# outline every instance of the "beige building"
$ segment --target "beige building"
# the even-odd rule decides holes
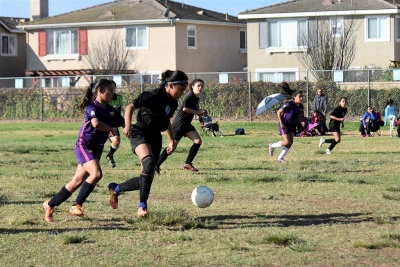
[[[247,64],[246,23],[235,17],[196,7],[187,5],[182,2],[177,2],[161,0],[119,0],[52,17],[47,17],[48,0],[31,0],[31,4],[35,9],[31,9],[33,21],[20,25],[19,28],[27,32],[26,40],[29,47],[27,56],[28,74],[32,76],[55,76],[88,74],[92,73],[86,62],[89,54],[103,44],[103,41],[117,35],[123,50],[133,51],[135,60],[125,69],[125,73],[142,73],[147,81],[154,81],[163,70],[170,69],[178,69],[188,72],[214,72],[221,71],[225,72],[242,71]],[[107,67],[102,68],[107,72]]]
[[[375,68],[387,68],[392,61],[400,61],[400,0],[298,0],[290,1],[239,13],[239,18],[247,22],[248,46],[248,71],[254,72],[253,79],[257,80],[278,82],[283,80],[292,81],[303,79],[305,68],[298,59],[296,53],[307,53],[308,47],[300,41],[301,37],[316,29],[310,26],[317,20],[328,20],[328,25],[332,38],[342,38],[350,19],[355,21],[355,57],[348,69]]]
[[[26,58],[26,54],[27,50],[26,47],[25,35],[26,35],[25,31],[17,28],[17,24],[29,19],[20,18],[0,17],[0,77],[25,77],[25,72],[27,67]],[[4,81],[0,83],[4,86]]]

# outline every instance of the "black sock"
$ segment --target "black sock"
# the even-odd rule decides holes
[[[73,194],[67,190],[65,186],[63,186],[59,192],[54,196],[52,198],[49,202],[48,205],[53,208],[56,206],[58,206],[64,202],[66,200]]]
[[[191,163],[192,163],[192,162],[196,155],[201,145],[202,144],[198,144],[194,143],[193,144],[190,149],[188,156],[185,162],[186,164]]]
[[[128,180],[127,181],[120,184],[119,185],[120,192],[132,191],[139,190],[140,188],[140,177],[135,177]]]
[[[328,149],[329,149],[331,152],[336,145],[337,143],[334,139],[332,143],[331,141],[331,144]]]
[[[116,149],[111,146],[110,145],[110,150],[108,154],[106,155],[109,156],[113,156],[117,149]]]
[[[95,186],[90,184],[85,181],[82,185],[79,193],[76,199],[75,203],[76,203],[82,206],[84,202],[85,202],[87,198],[93,190],[95,187]]]
[[[167,149],[164,149],[160,155],[157,163],[157,166],[160,167],[165,160],[166,160],[169,155],[167,152]]]
[[[142,202],[146,203],[150,193],[151,186],[153,179],[152,177],[141,175],[140,178],[140,202]]]

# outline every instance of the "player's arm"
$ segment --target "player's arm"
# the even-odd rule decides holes
[[[98,130],[101,131],[110,132],[114,135],[116,135],[116,132],[114,128],[109,126],[106,124],[102,122],[97,118],[92,118],[91,121],[92,126]]]
[[[279,122],[282,129],[286,128],[285,127],[282,120],[284,110],[281,108],[277,111],[277,113]]]
[[[200,109],[198,110],[186,107],[185,106],[182,110],[187,113],[198,115],[202,115],[206,113],[206,110],[202,109]]]
[[[169,141],[169,143],[167,147],[167,153],[171,155],[176,148],[177,143],[174,141],[172,131],[172,127],[170,122],[166,131],[166,134]]]
[[[129,138],[131,134],[131,126],[132,116],[135,109],[135,107],[133,103],[130,103],[125,109],[124,120],[125,120],[124,124],[125,124],[123,131],[124,135]]]

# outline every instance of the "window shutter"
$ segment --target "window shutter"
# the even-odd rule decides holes
[[[79,55],[87,55],[88,53],[88,42],[87,33],[87,29],[80,29],[79,32]]]
[[[267,48],[268,46],[268,22],[259,22],[259,48]]]
[[[39,51],[39,57],[45,56],[47,55],[46,46],[46,33],[45,31],[41,31],[40,33],[39,31],[39,45],[38,43]]]

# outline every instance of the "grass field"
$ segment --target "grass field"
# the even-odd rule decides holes
[[[400,266],[400,211],[399,152],[400,138],[388,136],[389,127],[382,127],[382,136],[359,138],[358,123],[347,123],[343,133],[343,139],[330,156],[324,154],[327,144],[319,150],[317,137],[296,138],[293,146],[286,158],[287,164],[276,163],[276,158],[268,156],[267,143],[281,140],[276,129],[276,123],[248,122],[219,122],[224,138],[202,135],[203,144],[194,163],[201,171],[193,174],[181,168],[192,143],[183,138],[176,152],[163,164],[161,176],[155,177],[149,201],[150,217],[137,219],[138,192],[128,192],[120,196],[119,210],[112,210],[108,203],[107,185],[111,182],[121,182],[138,175],[140,168],[139,161],[131,151],[128,139],[122,138],[122,146],[115,155],[117,167],[112,170],[106,162],[104,153],[101,161],[104,176],[84,206],[86,217],[80,218],[68,214],[68,210],[78,192],[56,209],[53,225],[45,223],[41,202],[55,194],[74,175],[77,163],[73,151],[80,123],[40,122],[0,122],[0,252],[1,266],[310,266]],[[191,192],[197,185],[207,185],[215,191],[215,201],[209,208],[201,209],[194,206],[190,199]],[[234,136],[236,127],[244,127],[246,135]]]

